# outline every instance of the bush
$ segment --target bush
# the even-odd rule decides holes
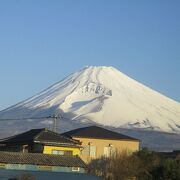
[[[171,160],[163,160],[161,164],[157,167],[153,169],[152,174],[154,179],[161,180],[180,180],[180,166],[177,161]]]
[[[146,150],[148,149],[144,149],[140,151],[133,154],[130,154],[126,152],[116,152],[110,157],[109,158],[103,157],[99,159],[93,160],[89,165],[89,173],[90,173],[103,177],[104,180],[128,180],[132,179],[143,180],[180,180],[180,166],[178,162],[174,160],[165,159],[160,156],[159,154],[152,151]]]
[[[137,152],[132,155],[135,156],[138,158],[139,162],[139,169],[137,177],[140,180],[152,180],[153,178],[152,173],[151,173],[153,169],[159,166],[161,162],[161,157],[156,153],[152,151],[150,151],[147,149],[142,149],[142,150]]]
[[[96,175],[103,177],[106,180],[123,180],[132,179],[137,176],[139,167],[139,162],[136,156],[131,156],[126,152],[125,151],[120,153],[116,152],[109,158],[103,157],[99,159],[93,160],[89,165],[89,172]]]

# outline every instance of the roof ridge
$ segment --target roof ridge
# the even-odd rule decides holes
[[[86,127],[76,129],[63,133],[63,135],[70,137],[84,137],[95,138],[112,139],[131,140],[134,141],[138,141],[140,140],[133,137],[123,134],[119,133],[121,132],[117,132],[114,130],[112,130],[98,126],[88,126]]]
[[[38,140],[38,139],[41,135],[42,134],[45,132],[52,133],[50,134],[57,136],[55,137],[59,137],[64,138],[64,139],[69,141],[73,143],[79,144],[81,143],[77,140],[75,140],[71,138],[69,138],[56,132],[54,132],[48,129],[45,129],[39,133],[34,139],[34,140]]]
[[[42,128],[41,132],[40,132],[36,135],[33,137],[33,141],[37,139],[43,132],[45,129],[46,131],[46,128]]]
[[[55,132],[51,131],[47,129],[47,131],[57,136],[63,137],[64,139],[69,140],[75,143],[80,142],[77,140],[75,140],[71,138],[69,138],[65,136]]]
[[[16,134],[11,136],[0,139],[0,142],[3,141],[14,138],[21,135],[34,130],[39,130],[44,128],[39,128],[37,129],[31,129],[27,131],[21,132],[20,134]]]

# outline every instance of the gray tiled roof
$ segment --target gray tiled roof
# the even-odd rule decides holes
[[[79,156],[71,156],[53,155],[49,154],[31,153],[23,153],[5,152],[0,152],[0,163],[15,164],[25,164],[50,166],[54,166],[71,167],[79,167],[86,168],[86,167],[85,163],[81,160]]]
[[[92,138],[101,139],[124,140],[135,141],[139,141],[139,140],[132,137],[128,136],[112,131],[105,129],[101,127],[95,126],[91,126],[87,127],[81,128],[66,132],[62,134],[63,136],[72,137],[72,138],[75,137]]]
[[[49,144],[60,144],[71,146],[79,146],[80,144],[81,143],[76,140],[74,140],[70,138],[68,138],[52,131],[45,129],[33,129],[26,132],[13,136],[3,139],[0,140],[0,144],[12,145],[15,144],[31,143],[36,142],[36,143]]]

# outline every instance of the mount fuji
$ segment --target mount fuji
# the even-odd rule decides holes
[[[134,129],[159,131],[173,133],[180,133],[180,103],[177,102],[157,92],[134,80],[112,67],[100,66],[98,67],[90,66],[72,74],[38,94],[30,98],[0,112],[0,119],[13,118],[22,118],[43,117],[57,115],[61,115],[66,123],[77,126],[90,123],[93,124],[97,124],[114,128]],[[35,122],[30,119],[28,120],[24,120],[24,126],[28,121],[28,126],[43,125],[49,125],[53,122],[48,119],[43,119],[38,122]],[[9,121],[8,123],[13,127],[15,122],[16,121]]]

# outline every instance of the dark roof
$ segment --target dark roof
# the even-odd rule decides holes
[[[29,153],[24,153],[6,152],[0,152],[0,163],[19,164],[24,164],[39,165],[54,166],[73,167],[81,167],[85,168],[86,166],[84,162],[78,157],[80,156],[66,156],[47,154]]]
[[[128,140],[139,141],[139,140],[122,134],[112,131],[105,129],[101,127],[95,126],[88,126],[90,127],[86,127],[77,129],[63,133],[62,135],[64,135],[68,137],[79,137],[88,138],[105,139],[124,140]]]
[[[33,143],[33,142],[37,143],[46,144],[67,145],[72,146],[76,146],[80,145],[80,142],[76,140],[71,139],[59,134],[49,130],[45,129],[33,129],[26,132],[13,136],[3,139],[0,140],[0,144],[4,144],[9,145],[16,144]]]
[[[176,151],[168,152],[158,152],[158,154],[159,154],[163,157],[165,158],[172,159],[180,160],[180,150],[174,150]]]

